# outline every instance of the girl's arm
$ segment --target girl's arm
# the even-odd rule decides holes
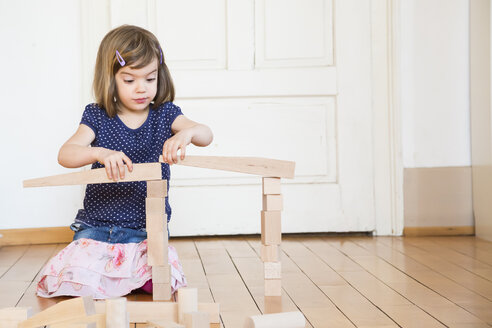
[[[118,171],[119,173],[119,177],[124,178],[125,172],[124,165],[126,164],[130,172],[132,171],[132,162],[124,153],[100,147],[89,147],[89,146],[95,138],[94,131],[85,124],[81,124],[75,133],[75,134],[64,143],[60,149],[58,155],[58,161],[60,165],[69,168],[76,168],[91,164],[97,161],[105,165],[107,175],[109,179],[118,180]]]
[[[196,146],[204,147],[209,145],[213,139],[213,134],[211,130],[208,126],[195,122],[187,118],[183,115],[179,115],[174,121],[171,127],[171,129],[174,135],[165,142],[163,148],[163,157],[164,161],[170,164],[177,163],[177,150],[181,148],[181,157],[182,161],[185,157],[185,152],[186,146],[192,143]]]

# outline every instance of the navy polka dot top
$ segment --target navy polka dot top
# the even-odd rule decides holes
[[[171,102],[167,102],[154,109],[151,109],[145,122],[138,129],[132,129],[125,125],[117,115],[113,118],[109,117],[104,109],[100,108],[97,104],[87,104],[80,123],[90,127],[95,133],[95,140],[91,143],[91,147],[101,147],[123,152],[135,163],[158,162],[165,141],[172,136],[171,126],[176,117],[182,114],[181,109]],[[88,184],[86,190],[84,201],[84,209],[79,210],[75,220],[92,227],[107,226],[114,226],[126,228],[139,229],[145,228],[145,213],[146,181],[124,182],[100,184]],[[162,163],[162,173],[163,179],[167,179],[169,188],[170,170],[168,164]],[[167,218],[169,222],[171,215],[171,209],[167,196],[165,202]],[[92,163],[92,169],[105,167],[100,162]]]

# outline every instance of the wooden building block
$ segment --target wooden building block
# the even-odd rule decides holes
[[[92,322],[94,323],[68,323],[65,322],[61,323],[48,326],[46,327],[51,328],[97,328],[96,323]]]
[[[177,322],[178,318],[178,304],[174,302],[159,302],[137,301],[127,301],[127,311],[129,315],[129,319],[131,323],[146,323],[149,319],[156,320],[161,320],[172,321]],[[96,309],[98,314],[105,314],[106,312],[105,301],[96,301]]]
[[[28,319],[32,314],[32,307],[8,307],[10,308],[6,308],[0,309],[0,322],[3,321],[23,321]]]
[[[108,299],[106,301],[106,328],[129,328],[129,316],[127,310],[127,299],[123,297],[118,298]]]
[[[147,249],[148,265],[153,266],[163,266],[168,265],[168,242],[167,221],[167,217],[165,214],[165,198],[146,198],[146,219],[147,241]]]
[[[244,328],[305,328],[306,322],[304,316],[301,312],[297,311],[292,312],[288,312],[271,314],[258,315],[249,317],[245,320]]]
[[[264,262],[264,278],[267,279],[280,279],[281,277],[281,263],[279,262]]]
[[[208,328],[210,327],[208,314],[204,312],[200,312],[196,311],[197,312],[188,312],[184,314],[184,320],[186,328]]]
[[[19,323],[18,328],[32,328],[41,326],[54,324],[73,319],[84,318],[87,316],[95,314],[95,309],[94,302],[91,296],[79,297],[60,302],[50,307],[45,310],[34,315],[28,319]]]
[[[163,265],[161,266],[152,266],[152,282],[155,283],[170,283],[171,269],[170,265]]]
[[[9,308],[4,308],[0,310],[0,328],[17,328],[20,322],[26,320],[32,316],[32,307],[7,307]]]
[[[198,311],[201,312],[205,312],[209,314],[209,320],[211,324],[219,324],[220,322],[220,312],[219,307],[220,309],[219,303],[198,303]]]
[[[149,320],[147,324],[147,328],[185,328],[185,326],[177,323],[175,322],[160,320]]]
[[[149,266],[163,266],[168,265],[168,237],[167,232],[147,232],[147,260]]]
[[[281,296],[265,296],[264,299],[264,309],[263,313],[266,314],[274,313],[278,313],[282,312],[286,309],[290,309],[290,306],[284,302],[283,301],[283,297]],[[284,297],[288,298],[288,295]]]
[[[282,195],[263,195],[263,210],[266,211],[282,211],[283,209],[283,199]]]
[[[261,211],[261,240],[263,245],[281,245],[281,211]]]
[[[152,198],[146,197],[146,229],[148,233],[150,232],[165,231],[167,234],[167,216],[165,212],[165,198]]]
[[[155,283],[154,281],[152,282],[153,288],[153,300],[156,301],[167,301],[171,300],[171,284],[169,283]]]
[[[127,301],[127,311],[129,314],[129,319],[131,323],[144,324],[149,320],[160,320],[165,321],[178,322],[178,302],[159,302],[137,301]],[[209,312],[210,324],[220,324],[219,311],[219,304],[215,303],[198,303],[198,310],[202,312]],[[105,301],[96,301],[95,306],[98,314],[105,314],[106,310]]]
[[[281,296],[281,280],[279,279],[265,279],[265,283],[264,287],[265,291],[265,296]]]
[[[198,295],[197,288],[178,288],[178,322],[183,325],[184,321],[184,314],[188,312],[198,312]]]
[[[272,177],[263,177],[262,180],[262,191],[264,195],[267,194],[277,194],[277,195],[281,194],[281,180],[280,178]]]
[[[155,181],[147,181],[147,197],[150,198],[165,198],[167,195],[167,180],[157,180]]]
[[[264,262],[278,262],[280,258],[279,255],[279,248],[281,248],[277,245],[263,245],[263,243],[260,247],[261,255],[261,260]]]
[[[82,327],[87,328],[106,328],[106,318],[105,314],[93,314],[95,315],[88,316],[84,318],[69,320],[48,326],[50,328],[78,328]]]

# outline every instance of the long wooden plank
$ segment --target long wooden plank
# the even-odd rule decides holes
[[[368,300],[352,286],[339,274],[325,263],[311,251],[302,244],[298,242],[299,238],[289,238],[283,242],[282,249],[299,267],[323,292],[357,327],[362,326],[372,326],[399,327],[388,316]]]
[[[48,245],[31,245],[29,248],[22,256],[0,279],[0,281],[20,281],[31,282],[36,276],[40,270],[49,259],[52,255],[56,247],[55,243]]]
[[[450,262],[445,261],[439,254],[431,254],[412,245],[406,239],[394,238],[393,240],[393,244],[399,251],[432,269],[439,272],[442,276],[446,277],[464,287],[486,298],[490,301],[492,301],[492,282],[474,274]]]
[[[115,183],[115,181],[108,179],[105,168],[104,168],[90,170],[70,173],[40,178],[25,180],[23,182],[23,187],[40,187],[51,186],[74,185],[84,184],[105,183]],[[155,180],[162,180],[161,163],[143,163],[133,164],[133,169],[130,173],[125,166],[125,178],[122,180],[118,180],[118,182],[146,181]]]
[[[426,252],[437,256],[441,259],[448,261],[487,280],[492,281],[492,265],[480,262],[472,257],[462,254],[454,250],[452,250],[433,242],[428,238],[405,238],[405,241],[418,248]]]
[[[340,252],[321,240],[317,240],[312,238],[303,238],[303,244],[316,254],[322,260],[339,274],[352,286],[372,303],[388,315],[397,323],[402,327],[415,327],[442,328],[444,325],[401,295],[368,272],[352,260]]]
[[[56,304],[61,301],[65,300],[70,298],[65,296],[61,297],[47,298],[38,297],[36,293],[37,291],[37,285],[41,277],[41,269],[38,273],[24,293],[18,302],[16,306],[21,307],[31,307],[33,314],[40,312]],[[57,244],[50,257],[50,258],[54,256],[60,252],[67,244]],[[38,269],[40,269],[44,266],[49,259],[47,259],[45,263]]]
[[[220,315],[225,328],[242,327],[246,316],[256,315],[260,313],[255,303],[232,262],[220,240],[219,239],[198,239],[194,241],[199,255],[203,263],[207,279],[215,301],[220,303]]]
[[[0,246],[15,245],[49,244],[60,243],[68,243],[72,241],[74,233],[67,225],[62,227],[52,227],[32,228],[8,229],[0,230]],[[0,259],[0,266],[2,265]]]
[[[438,237],[433,237],[432,240],[437,243],[460,253],[471,257],[483,263],[487,264],[492,265],[492,252],[474,247],[472,244],[470,244],[466,238],[471,238],[469,237],[450,238]]]
[[[294,178],[295,162],[265,158],[253,157],[231,157],[209,156],[186,156],[184,160],[179,159],[177,164],[187,166],[230,171],[251,174],[268,177]],[[158,161],[163,162],[162,155]]]
[[[390,247],[382,241],[375,241],[371,243],[368,241],[363,242],[359,240],[356,242],[369,250],[374,250],[382,258],[402,271],[411,276],[422,284],[428,287],[479,318],[487,322],[492,322],[492,302],[484,297],[462,286],[449,278],[442,275],[441,274],[446,272],[446,267],[441,268],[437,267],[435,271],[426,266]],[[397,238],[393,238],[388,240],[394,240]],[[377,238],[381,240],[386,238]]]
[[[246,240],[228,239],[222,241],[225,247],[236,267],[247,288],[254,299],[258,307],[263,314],[298,311],[297,307],[287,294],[283,293],[281,297],[264,296],[264,290],[263,263],[259,257]],[[306,328],[312,328],[310,323],[306,322]]]
[[[356,327],[331,301],[306,275],[295,263],[292,259],[283,252],[281,252],[282,272],[282,293],[286,293],[293,301],[302,312],[306,318],[313,327]],[[250,245],[254,248],[258,255],[260,254],[260,239],[255,240],[249,240]]]
[[[25,253],[28,247],[29,246],[10,246],[8,247],[1,247],[0,250],[0,277],[2,277],[5,272],[9,270],[12,265]]]
[[[329,239],[324,239],[328,244],[336,248],[348,256],[366,270],[419,307],[446,325],[451,326],[464,323],[469,324],[483,324],[485,322],[451,301],[402,272],[387,262],[362,247],[355,244],[348,239],[341,241],[333,241]]]

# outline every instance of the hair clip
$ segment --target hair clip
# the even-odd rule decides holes
[[[121,66],[125,66],[126,62],[125,61],[122,57],[118,51],[117,49],[116,52],[116,57]]]
[[[162,50],[159,44],[160,56],[160,64],[164,63],[163,62],[163,55]]]

